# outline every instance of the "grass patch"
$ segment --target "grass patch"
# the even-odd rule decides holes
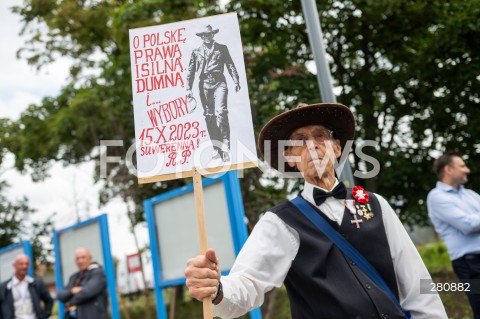
[[[427,268],[431,273],[440,272],[453,272],[450,260],[446,246],[443,242],[436,242],[427,244],[417,247],[420,255]]]

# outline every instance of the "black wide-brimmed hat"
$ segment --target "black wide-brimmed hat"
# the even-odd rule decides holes
[[[204,29],[196,33],[197,36],[201,36],[205,34],[209,34],[210,33],[214,35],[215,34],[219,32],[219,29],[214,29],[209,25],[208,25],[204,27]]]
[[[321,103],[312,105],[302,104],[291,110],[286,111],[274,117],[264,125],[259,135],[258,145],[263,158],[269,163],[271,167],[281,172],[295,172],[295,169],[291,167],[285,161],[285,167],[279,168],[279,156],[283,156],[283,149],[279,155],[279,141],[285,140],[289,140],[291,133],[298,128],[310,125],[321,125],[333,131],[335,139],[339,139],[342,150],[348,140],[353,140],[355,133],[355,120],[353,114],[347,106],[336,103]],[[269,149],[265,150],[265,145],[269,146],[265,141],[270,141],[270,145]],[[265,156],[265,152],[269,152],[268,156]]]

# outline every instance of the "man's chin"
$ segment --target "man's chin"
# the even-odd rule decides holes
[[[309,168],[310,167],[315,167],[317,170],[323,168],[321,167],[326,165],[322,165],[322,159],[314,159],[310,161],[308,163]]]
[[[310,161],[308,164],[309,167],[315,167],[316,170],[320,172],[321,171],[329,170],[331,165],[328,165],[331,163],[325,163],[324,164],[323,159],[317,159]]]
[[[323,168],[320,166],[315,166],[317,165],[313,166],[309,169],[310,176],[314,176],[318,178],[322,178],[328,175],[327,172],[329,171],[328,168],[323,167]]]

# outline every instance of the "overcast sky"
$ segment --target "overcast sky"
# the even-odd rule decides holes
[[[13,157],[9,157],[4,165],[0,170],[0,179],[5,180],[11,185],[8,195],[10,200],[18,199],[24,196],[28,198],[30,206],[38,211],[34,217],[38,219],[56,212],[55,223],[56,228],[60,229],[76,223],[77,210],[82,220],[104,213],[108,213],[111,246],[113,255],[121,258],[126,254],[135,253],[133,238],[130,234],[124,206],[120,200],[114,201],[102,209],[98,209],[98,192],[99,186],[93,184],[93,163],[88,163],[75,167],[66,168],[59,164],[55,164],[51,170],[51,177],[44,182],[34,183],[29,176],[23,176],[11,168],[13,164]],[[0,52],[0,118],[6,118],[17,119],[19,115],[28,105],[40,102],[43,97],[57,95],[67,76],[69,61],[61,59],[39,71],[28,65],[25,61],[16,59],[16,52],[22,45],[25,39],[18,36],[21,26],[20,18],[11,12],[9,8],[15,5],[20,5],[24,2],[20,0],[0,0],[0,37],[2,41],[2,48]],[[138,229],[142,244],[148,243],[148,235],[145,228]]]

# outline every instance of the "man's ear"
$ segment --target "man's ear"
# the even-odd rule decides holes
[[[283,151],[283,155],[285,158],[288,165],[293,168],[297,166],[296,165],[297,161],[295,161],[292,159],[299,157],[294,155],[293,155],[289,147]]]
[[[447,165],[444,166],[444,176],[448,174],[449,175],[451,174],[452,168],[451,166],[447,164]]]
[[[342,154],[342,150],[341,146],[340,141],[339,139],[335,139],[334,141],[333,150],[334,148],[334,153],[336,157],[336,158],[340,158],[340,157]]]

